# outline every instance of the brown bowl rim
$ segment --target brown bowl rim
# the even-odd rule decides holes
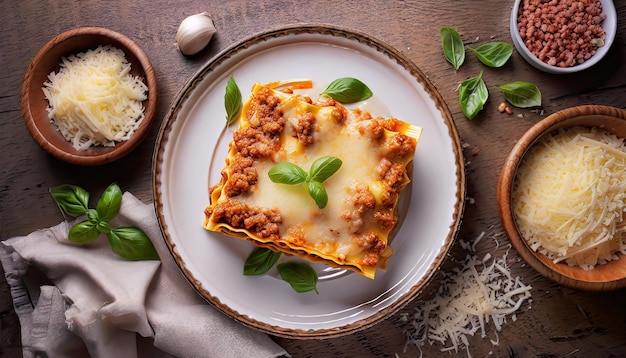
[[[521,237],[517,229],[511,207],[511,190],[518,165],[528,149],[544,135],[551,133],[560,128],[577,124],[590,126],[589,122],[602,117],[617,121],[626,121],[626,110],[608,106],[598,105],[585,105],[565,109],[550,115],[534,125],[519,139],[507,157],[498,178],[497,195],[498,212],[504,229],[512,245],[524,260],[541,275],[566,287],[589,291],[605,291],[614,290],[626,287],[626,267],[624,254],[617,254],[620,258],[603,265],[599,265],[589,272],[577,266],[570,266],[565,263],[554,263],[544,255],[531,249]],[[620,136],[626,138],[626,130],[625,128]],[[610,271],[615,269],[619,275],[611,274]],[[604,128],[611,131],[615,128]],[[610,276],[610,279],[602,279]]]
[[[37,53],[28,66],[25,74],[21,90],[21,103],[22,115],[28,130],[35,141],[46,151],[58,159],[77,165],[92,166],[113,162],[129,153],[139,145],[149,133],[156,113],[158,97],[158,88],[154,68],[144,51],[130,38],[116,31],[102,27],[82,27],[68,30],[56,36],[47,42]],[[42,76],[36,72],[44,70],[43,66],[44,58],[52,53],[57,57],[56,63],[60,62],[61,58],[72,53],[94,48],[100,44],[112,44],[124,51],[129,61],[134,64],[140,64],[141,69],[133,68],[133,73],[139,70],[148,88],[148,97],[144,102],[144,120],[127,141],[117,143],[112,147],[95,146],[81,151],[74,149],[70,143],[66,141],[47,117],[43,118],[34,114],[35,103],[31,93],[36,90],[34,86],[42,87],[43,83],[35,83]],[[64,43],[83,36],[92,37],[99,40],[92,45],[72,48],[68,51],[62,51]]]

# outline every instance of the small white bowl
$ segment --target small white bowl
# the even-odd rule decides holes
[[[542,61],[527,48],[522,40],[518,30],[518,16],[520,5],[523,0],[517,0],[513,6],[510,19],[510,31],[513,43],[520,54],[526,61],[534,67],[545,72],[555,74],[565,74],[578,72],[590,68],[601,60],[609,50],[613,42],[616,35],[617,25],[617,16],[615,7],[612,0],[601,0],[603,12],[606,16],[602,23],[602,27],[605,33],[604,45],[596,50],[596,53],[589,59],[580,64],[573,66],[564,68],[556,66],[550,65]]]

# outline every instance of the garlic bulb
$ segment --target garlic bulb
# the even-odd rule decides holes
[[[192,55],[201,51],[210,41],[216,31],[213,21],[207,12],[192,15],[184,19],[179,26],[176,37],[178,46],[181,52],[186,55]]]

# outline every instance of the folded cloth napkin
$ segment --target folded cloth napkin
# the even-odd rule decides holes
[[[24,357],[144,357],[272,357],[289,356],[287,352],[270,339],[266,334],[244,326],[215,309],[200,297],[182,275],[167,248],[159,229],[152,206],[143,203],[129,193],[124,193],[120,212],[112,222],[113,226],[135,226],[141,228],[151,239],[161,260],[125,261],[112,252],[106,239],[99,237],[90,244],[78,245],[69,242],[66,237],[71,224],[64,222],[50,228],[37,231],[25,236],[11,238],[0,244],[0,258],[20,322]]]

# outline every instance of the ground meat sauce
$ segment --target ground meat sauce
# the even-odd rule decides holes
[[[386,243],[379,239],[379,237],[375,233],[369,232],[354,238],[353,239],[357,244],[360,247],[364,248],[368,253],[360,260],[360,264],[369,266],[376,265],[381,252],[386,248]]]
[[[246,114],[249,119],[250,127],[237,129],[233,135],[233,142],[238,152],[230,166],[231,170],[230,178],[226,183],[223,190],[225,195],[230,198],[236,197],[250,190],[258,179],[258,173],[254,165],[256,160],[273,156],[281,147],[280,135],[284,128],[284,121],[283,114],[280,108],[280,98],[273,95],[269,89],[265,88],[256,94],[251,101]],[[236,228],[245,228],[263,238],[279,238],[279,224],[283,221],[277,209],[257,208],[233,200],[229,200],[216,206],[212,212],[206,212],[207,216],[211,216],[215,222],[225,222]]]
[[[251,157],[243,157],[240,155],[236,155],[232,166],[231,167],[232,172],[230,175],[230,180],[226,182],[224,189],[225,193],[228,197],[233,197],[248,191],[258,180],[258,173],[254,166],[255,160]]]
[[[386,139],[384,145],[385,152],[387,156],[392,157],[404,156],[412,152],[416,145],[416,140],[413,138],[408,136],[401,133],[398,133]]]
[[[332,118],[336,123],[341,124],[345,121],[348,116],[348,110],[333,99],[331,98],[325,102],[317,103],[317,105],[324,107],[335,107],[331,114]]]
[[[284,120],[282,111],[280,108],[280,99],[276,96],[272,95],[268,88],[265,89],[256,94],[251,102],[246,114],[249,119],[250,127],[238,129],[233,136],[234,144],[242,157],[251,157],[255,159],[267,157],[272,157],[281,147],[280,136],[284,128]]]
[[[383,137],[385,128],[384,129],[383,123],[383,119],[381,118],[376,118],[369,121],[369,125],[368,127],[370,135],[372,139],[377,140],[381,139]],[[363,131],[361,134],[364,135]]]
[[[523,42],[528,49],[543,62],[553,66],[568,67],[583,63],[594,55],[597,48],[604,45],[605,36],[601,24],[605,17],[602,13],[602,3],[598,0],[586,0],[582,1],[566,0],[553,0],[549,1],[541,0],[523,0],[518,17],[518,29]]]
[[[296,130],[296,135],[299,140],[303,145],[308,146],[314,143],[314,134],[315,116],[311,112],[307,112],[298,119]]]
[[[225,222],[236,228],[243,228],[256,233],[261,237],[266,238],[279,239],[279,225],[282,221],[281,216],[277,209],[253,207],[248,204],[239,202],[233,200],[229,200],[222,203],[218,203],[212,210],[207,208],[204,213],[208,216],[212,216],[212,219],[217,222]]]

